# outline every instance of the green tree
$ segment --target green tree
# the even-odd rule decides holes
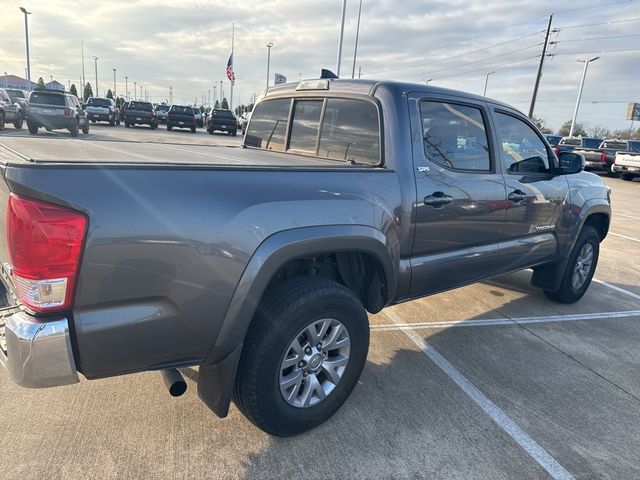
[[[217,99],[214,105],[215,110],[216,109],[220,109],[220,103]]]
[[[111,89],[108,89],[106,96],[107,97],[105,98],[114,99],[113,93]]]
[[[199,108],[199,109],[201,113],[205,113],[205,107],[201,105]]]
[[[77,98],[78,94],[77,89],[75,85],[76,84],[72,84],[69,91],[70,94],[76,96]]]
[[[88,81],[84,88],[83,97],[83,98],[85,102],[89,99],[88,98],[93,96],[93,93],[92,88],[89,82]]]
[[[575,136],[586,136],[587,134],[586,129],[588,125],[585,123],[576,122],[573,134]],[[558,134],[564,136],[568,136],[569,134],[572,122],[571,120],[567,120],[559,129]]]
[[[45,82],[44,81],[42,77],[39,77],[38,81],[37,82],[36,90],[45,90],[46,88]]]
[[[120,107],[122,107],[125,103],[125,98],[123,97],[118,97],[116,100],[116,104]]]
[[[226,110],[230,109],[229,108],[228,100],[224,97],[221,104],[221,108]]]
[[[253,108],[254,108],[254,104],[252,103],[246,106],[246,111],[248,112],[252,112]]]

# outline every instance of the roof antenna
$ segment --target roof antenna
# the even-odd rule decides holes
[[[331,71],[327,69],[321,69],[321,74],[320,78],[323,79],[337,79],[339,78],[336,74]]]

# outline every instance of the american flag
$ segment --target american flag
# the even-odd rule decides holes
[[[229,58],[227,63],[226,70],[226,74],[231,83],[234,84],[235,80],[235,75],[233,69],[233,53],[232,53]]]

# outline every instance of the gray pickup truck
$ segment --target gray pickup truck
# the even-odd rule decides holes
[[[405,83],[320,79],[270,88],[256,105],[242,147],[211,147],[203,164],[178,156],[173,161],[127,158],[99,162],[82,159],[36,159],[0,148],[1,173],[0,192],[0,226],[8,241],[0,243],[1,275],[15,302],[2,318],[0,358],[14,382],[25,387],[49,387],[77,382],[80,372],[87,380],[151,370],[161,371],[172,394],[179,395],[186,388],[178,368],[198,366],[198,395],[218,416],[226,417],[231,400],[257,426],[273,435],[294,435],[319,425],[339,409],[354,388],[366,362],[369,343],[368,312],[518,270],[533,268],[532,282],[556,302],[577,302],[589,287],[611,218],[610,192],[598,176],[583,171],[584,158],[571,152],[557,156],[528,118],[512,107],[486,98],[435,87]]]

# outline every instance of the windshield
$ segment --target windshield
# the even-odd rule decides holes
[[[105,107],[109,107],[111,106],[111,102],[109,99],[95,98],[89,98],[87,102],[87,106]]]
[[[30,103],[37,104],[42,104],[60,106],[65,106],[65,100],[64,95],[53,93],[33,91],[30,97]]]
[[[156,107],[156,111],[159,112],[163,112],[168,111],[170,107],[167,105],[159,105]]]
[[[149,111],[153,111],[153,109],[152,104],[148,102],[145,102],[131,101],[127,108],[132,110]]]

